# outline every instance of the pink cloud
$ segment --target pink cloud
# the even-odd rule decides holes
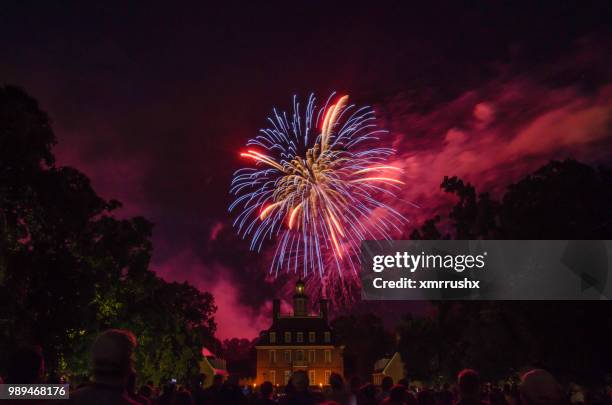
[[[405,207],[406,215],[419,225],[423,220],[443,211],[453,202],[438,188],[444,176],[457,176],[476,185],[479,191],[501,192],[508,184],[554,159],[574,158],[593,163],[612,157],[612,86],[603,87],[596,94],[586,95],[573,88],[548,89],[530,81],[516,79],[505,83],[495,82],[476,90],[470,91],[428,113],[416,113],[404,110],[400,103],[407,105],[405,100],[397,100],[382,108],[390,114],[388,119],[396,148],[400,151],[396,164],[403,165],[408,186],[402,193],[402,200],[417,203],[421,208]]]
[[[260,331],[268,327],[271,321],[271,301],[266,302],[261,308],[255,308],[242,304],[239,298],[240,291],[226,275],[228,271],[220,265],[205,267],[195,254],[189,250],[184,250],[159,265],[154,265],[153,269],[162,277],[170,281],[189,282],[201,291],[207,291],[213,294],[217,308],[215,319],[217,326],[216,337],[222,340],[234,337],[252,339],[258,336]],[[216,279],[210,275],[217,275]]]

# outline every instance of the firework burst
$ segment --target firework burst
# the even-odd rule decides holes
[[[387,132],[378,128],[372,108],[348,105],[348,96],[337,97],[333,93],[322,108],[317,107],[314,95],[310,96],[303,110],[294,96],[292,116],[275,111],[268,119],[269,127],[261,130],[258,136],[248,141],[247,149],[240,155],[253,163],[253,167],[243,168],[234,173],[230,192],[236,197],[229,211],[238,211],[233,225],[242,237],[251,237],[251,249],[260,250],[265,240],[276,240],[276,247],[270,271],[277,274],[281,271],[299,273],[303,278],[313,273],[328,279],[334,269],[335,278],[358,274],[359,242],[368,239],[387,239],[400,231],[399,227],[406,219],[384,202],[402,185],[400,168],[387,163],[394,154],[394,149],[380,146],[380,137]]]

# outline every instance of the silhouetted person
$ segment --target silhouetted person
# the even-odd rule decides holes
[[[561,403],[563,396],[561,388],[554,377],[547,371],[540,369],[534,369],[524,374],[521,379],[520,393],[521,405],[558,405]]]
[[[391,388],[392,388],[394,383],[392,378],[390,376],[386,376],[382,379],[381,384],[381,391],[378,396],[378,401],[380,402],[389,397]]]
[[[224,377],[219,374],[214,375],[212,385],[206,389],[204,393],[206,398],[207,404],[216,405],[218,404],[221,405],[222,403],[221,393],[223,386]]]
[[[345,390],[344,383],[342,376],[336,373],[332,373],[329,378],[330,390],[326,393],[326,400],[338,402],[341,405],[352,405],[351,402],[352,395]]]
[[[171,405],[193,405],[195,404],[192,397],[191,393],[187,390],[180,390],[176,392],[175,392]],[[228,402],[228,404],[230,403],[232,402]]]
[[[456,405],[488,405],[488,402],[480,400],[480,379],[479,375],[475,370],[469,369],[463,369],[458,375],[458,379],[459,399]]]
[[[309,390],[309,380],[307,374],[303,371],[297,371],[293,373],[286,389],[287,395],[283,397],[280,403],[284,405],[313,405],[319,403],[319,398]]]
[[[505,398],[504,393],[501,388],[497,386],[493,386],[491,389],[489,397],[489,401],[491,402],[491,405],[508,405]]]
[[[31,384],[44,383],[43,379],[45,370],[44,360],[41,347],[35,346],[22,346],[9,356],[9,362],[7,372],[6,384]]]
[[[21,346],[9,356],[7,367],[7,374],[5,384],[35,384],[44,383],[45,367],[42,349],[38,346]],[[44,400],[28,399],[20,399],[18,403],[24,405],[30,405],[48,403]],[[7,399],[5,400],[0,400],[1,404],[12,404],[16,401]],[[0,385],[2,383],[0,377]]]
[[[351,394],[356,398],[358,395],[363,384],[363,383],[362,379],[358,376],[355,375],[350,378],[349,383],[349,389]]]
[[[414,390],[409,389],[405,391],[405,397],[404,401],[406,405],[418,405],[418,402],[417,397],[414,391]]]
[[[273,389],[273,385],[270,381],[265,381],[260,387],[258,398],[254,399],[253,405],[276,405],[278,402],[272,399]]]
[[[172,405],[176,392],[177,387],[175,382],[169,382],[164,385],[162,392],[157,401],[159,405]]]
[[[453,403],[454,397],[453,399],[453,394],[450,389],[450,385],[448,383],[444,383],[441,390],[437,393],[436,397],[436,401],[438,405],[452,405]]]
[[[406,387],[398,384],[392,387],[387,398],[381,402],[381,404],[388,405],[405,405],[406,393]]]
[[[417,395],[417,401],[418,405],[435,405],[435,396],[433,391],[429,389],[422,389]]]
[[[149,400],[150,402],[153,398],[153,390],[152,385],[146,384],[142,385],[138,391],[138,394],[143,397]]]
[[[407,390],[410,386],[410,384],[408,380],[409,379],[403,378],[399,380],[398,380],[397,384],[399,385],[403,385]]]
[[[70,395],[71,403],[79,405],[91,405],[138,404],[129,397],[126,390],[129,376],[133,371],[133,352],[137,344],[136,339],[129,330],[110,329],[100,334],[94,342],[91,354],[91,358],[93,373],[93,383],[78,390]]]
[[[196,405],[202,405],[206,404],[206,396],[205,391],[202,387],[207,377],[201,373],[192,379],[191,384],[191,392],[193,400]]]
[[[378,405],[378,401],[376,397],[377,392],[377,388],[374,384],[368,383],[362,386],[359,391],[357,398],[357,405]]]
[[[235,375],[230,375],[221,390],[221,396],[223,404],[233,404],[237,405],[246,404],[246,398],[243,393],[238,383],[238,377]]]

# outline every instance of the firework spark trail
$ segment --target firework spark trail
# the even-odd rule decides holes
[[[304,277],[316,272],[321,278],[330,276],[330,263],[336,268],[336,278],[342,278],[346,272],[353,276],[358,273],[359,243],[365,239],[390,239],[393,234],[400,232],[399,225],[405,222],[405,218],[381,200],[383,195],[393,197],[395,192],[403,182],[398,178],[402,170],[387,163],[396,151],[378,145],[385,131],[377,127],[373,111],[368,107],[359,108],[348,104],[348,96],[342,96],[332,103],[333,93],[322,108],[316,107],[314,94],[310,96],[303,113],[295,96],[291,118],[275,109],[268,119],[270,127],[260,130],[260,134],[247,142],[248,149],[240,154],[254,163],[254,167],[242,168],[234,173],[230,192],[236,197],[229,210],[238,212],[233,225],[242,237],[251,237],[251,250],[261,250],[264,240],[276,240],[276,248],[270,271],[277,274],[282,270],[298,273]]]

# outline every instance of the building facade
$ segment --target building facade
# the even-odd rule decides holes
[[[328,309],[326,300],[320,300],[320,309],[318,314],[314,315],[309,314],[308,307],[308,298],[305,292],[305,285],[301,280],[296,283],[293,301],[293,314],[281,314],[280,305],[280,300],[273,300],[272,324],[269,329],[262,331],[256,348],[257,354],[257,369],[256,384],[260,384],[265,381],[269,381],[278,386],[286,385],[293,372],[301,370],[307,373],[311,385],[327,386],[331,373],[343,374],[343,347],[336,344],[334,334],[328,322]]]
[[[372,375],[372,382],[376,385],[381,385],[383,378],[388,376],[392,378],[394,384],[398,382],[401,379],[406,377],[405,372],[405,365],[399,352],[395,352],[392,356],[380,359],[374,364],[374,372]]]
[[[225,379],[228,375],[226,365],[226,361],[214,355],[211,351],[206,348],[202,348],[202,359],[199,364],[200,373],[204,374],[203,388],[207,388],[212,385],[213,381],[215,375],[222,375]]]

